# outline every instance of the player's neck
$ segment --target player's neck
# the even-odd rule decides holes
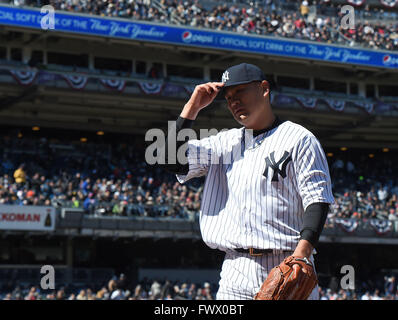
[[[269,112],[264,113],[262,117],[260,117],[256,123],[249,129],[251,129],[255,132],[262,131],[267,131],[274,123],[276,119],[275,115],[273,113],[269,108],[268,110]]]
[[[282,121],[277,117],[275,117],[275,119],[273,123],[269,126],[263,129],[259,130],[253,130],[253,136],[255,137],[266,132],[271,130],[275,128],[280,125],[283,121]]]

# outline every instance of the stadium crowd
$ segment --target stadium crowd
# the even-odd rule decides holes
[[[3,148],[0,152],[0,203],[5,204],[28,205],[64,206],[74,208],[83,208],[87,213],[95,215],[144,216],[154,217],[193,218],[200,206],[201,189],[198,184],[180,185],[172,175],[158,168],[147,165],[144,159],[139,159],[139,155],[143,154],[134,151],[133,147],[125,144],[120,144],[110,152],[111,145],[102,146],[97,144],[83,143],[74,146],[66,144],[58,145],[44,138],[33,140],[25,138],[12,140],[5,136],[0,144]]]
[[[57,142],[43,138],[33,138],[25,137],[12,139],[8,136],[3,136],[0,140],[0,203],[20,205],[40,205],[60,207],[83,208],[87,214],[98,216],[115,216],[162,217],[194,219],[199,213],[202,192],[203,178],[192,180],[188,183],[182,185],[178,183],[174,175],[170,174],[155,166],[151,166],[146,163],[142,146],[131,144],[102,144],[83,142],[72,143],[71,141]],[[328,157],[336,203],[331,206],[329,218],[378,219],[398,220],[398,179],[394,164],[396,156],[392,154],[381,154],[374,158],[365,159],[346,151],[346,159],[336,157]]]
[[[348,29],[341,25],[340,20],[346,14],[341,12],[342,4],[320,1],[294,1],[288,0],[242,1],[238,4],[232,3],[219,3],[212,6],[206,5],[198,0],[160,0],[158,6],[153,5],[151,0],[105,0],[101,1],[93,0],[69,0],[65,1],[55,0],[46,1],[38,0],[2,0],[17,5],[26,5],[41,6],[49,3],[57,10],[93,14],[101,16],[107,16],[165,23],[173,23],[208,29],[250,34],[266,35],[307,40],[352,46],[360,46],[375,49],[398,50],[398,23],[392,21],[397,18],[396,14],[387,10],[372,8],[367,5],[354,9],[360,19],[356,19],[355,29]],[[373,17],[377,19],[365,19]]]
[[[106,283],[100,286],[85,286],[79,287],[68,285],[57,288],[54,290],[41,290],[39,286],[29,285],[25,286],[15,285],[10,287],[6,285],[1,288],[0,295],[0,300],[215,300],[218,285],[207,282],[201,283],[187,282],[151,279],[144,278],[144,280],[137,283],[129,282],[124,274],[120,274],[119,277],[115,276]],[[395,275],[385,276],[380,285],[370,289],[368,284],[364,283],[352,290],[339,288],[321,287],[318,288],[319,296],[319,300],[398,300],[397,281]]]
[[[126,276],[123,273],[118,276],[114,276],[108,282],[98,286],[88,286],[79,287],[72,285],[66,285],[54,290],[41,290],[40,287],[28,285],[24,286],[15,285],[10,287],[9,284],[2,287],[0,295],[0,300],[215,300],[216,286],[206,282],[201,284],[195,283],[165,280],[163,281],[145,278],[142,281],[133,283],[128,281]]]
[[[365,219],[379,219],[398,220],[398,180],[397,173],[394,169],[394,157],[385,156],[380,159],[368,159],[362,158],[354,164],[353,161],[338,159],[331,163],[330,167],[335,198],[335,202],[331,207],[329,218],[338,217],[338,218]]]

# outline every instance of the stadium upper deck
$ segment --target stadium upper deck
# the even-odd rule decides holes
[[[211,38],[199,37],[199,28],[180,26],[171,29],[170,25],[145,21],[140,22],[112,17],[103,17],[77,13],[56,13],[57,24],[55,30],[42,30],[37,22],[41,17],[38,9],[23,9],[13,6],[1,6],[0,23],[6,21],[0,31],[0,97],[2,104],[1,121],[8,124],[57,127],[108,131],[145,133],[149,128],[163,128],[166,122],[176,118],[183,102],[196,84],[212,80],[219,81],[221,74],[228,66],[245,61],[256,64],[263,68],[271,81],[277,84],[271,97],[279,115],[301,123],[317,133],[321,140],[329,146],[384,147],[392,148],[398,145],[396,120],[398,72],[394,65],[397,58],[392,52],[377,50],[359,50],[339,45],[324,45],[318,42],[251,35],[227,31],[211,31],[212,40],[228,39],[232,43],[255,43],[264,45],[266,49],[250,51],[213,44],[202,45],[201,41]],[[215,103],[213,108],[209,108],[197,122],[197,128],[228,128],[236,125],[221,101]],[[117,25],[131,31],[136,30],[135,36],[125,37],[120,33],[90,32],[97,29],[106,28]],[[149,39],[154,34],[166,33],[167,41]],[[309,53],[315,54],[323,51],[326,55],[320,60]],[[344,61],[344,55],[359,58],[354,62],[350,60]],[[136,1],[135,6],[145,6],[146,2]],[[56,28],[70,24],[68,29]],[[298,52],[285,52],[289,48]],[[281,47],[283,52],[275,53]]]

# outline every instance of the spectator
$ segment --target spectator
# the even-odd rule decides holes
[[[92,290],[90,289],[92,288],[87,288],[86,293],[87,300],[95,300],[95,297]]]
[[[161,79],[162,77],[162,73],[158,65],[152,65],[148,73],[148,77],[154,79]]]
[[[151,291],[151,294],[155,300],[160,299],[162,295],[161,294],[162,292],[160,283],[155,279],[151,286],[150,293]]]
[[[372,296],[371,295],[371,300],[383,300],[381,296],[380,297],[380,293],[379,289],[375,289],[375,290]]]
[[[307,18],[309,13],[309,5],[307,1],[306,0],[302,1],[302,2],[300,6],[300,10],[301,14],[304,18]]]
[[[397,210],[392,208],[389,211],[388,220],[393,221],[397,221],[398,219],[398,217]]]
[[[14,178],[19,188],[23,186],[26,182],[26,178],[25,165],[23,162],[15,171],[13,175]]]
[[[12,300],[12,296],[11,293],[7,293],[9,294],[6,294],[5,298],[2,300]]]
[[[137,285],[135,288],[133,298],[135,300],[144,300],[146,296],[146,295],[141,285]]]
[[[76,300],[87,300],[86,292],[87,291],[83,289],[81,290],[80,291],[78,295],[77,294]]]
[[[37,171],[33,176],[31,180],[30,181],[30,186],[33,191],[37,194],[41,193],[40,192],[40,175]]]
[[[211,286],[209,282],[205,282],[204,284],[203,295],[204,296],[206,300],[213,300],[213,298],[211,292]]]
[[[37,294],[36,287],[31,287],[31,288],[28,294],[26,295],[24,299],[27,300],[37,300],[38,292]]]
[[[378,192],[377,192],[379,200],[384,204],[385,204],[388,194],[387,190],[385,189],[387,188],[379,188]]]
[[[107,300],[109,299],[109,295],[108,291],[106,287],[102,287],[97,293],[96,295],[96,299],[99,300]]]
[[[386,275],[385,280],[384,286],[385,294],[387,295],[394,296],[397,292],[397,285],[396,278],[395,276],[387,277]]]
[[[329,300],[329,299],[324,290],[320,287],[319,288],[319,300]]]
[[[371,297],[369,292],[367,291],[361,296],[361,300],[372,300],[372,297]]]
[[[117,287],[121,289],[122,290],[126,290],[127,286],[127,279],[125,274],[123,273],[121,273],[118,280],[117,281]]]
[[[115,279],[113,278],[108,282],[108,286],[107,288],[110,295],[112,295],[112,294],[117,288],[117,283]]]
[[[187,299],[191,300],[195,300],[197,291],[196,285],[195,283],[191,283],[191,284],[188,290],[187,295]]]
[[[122,290],[121,291],[121,287],[120,289],[116,283],[116,285],[115,290],[112,291],[110,298],[112,300],[124,300],[125,296]]]
[[[68,298],[68,300],[77,300],[75,294],[73,293],[72,292]]]
[[[56,300],[65,300],[65,292],[64,288],[61,288],[61,289],[57,291],[56,298]]]

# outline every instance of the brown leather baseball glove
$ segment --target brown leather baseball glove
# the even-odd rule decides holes
[[[256,300],[306,300],[309,296],[317,284],[318,280],[313,268],[312,264],[306,257],[302,258],[302,257],[289,256],[283,260],[280,264],[271,270],[267,278],[262,285],[259,291],[254,298]]]

